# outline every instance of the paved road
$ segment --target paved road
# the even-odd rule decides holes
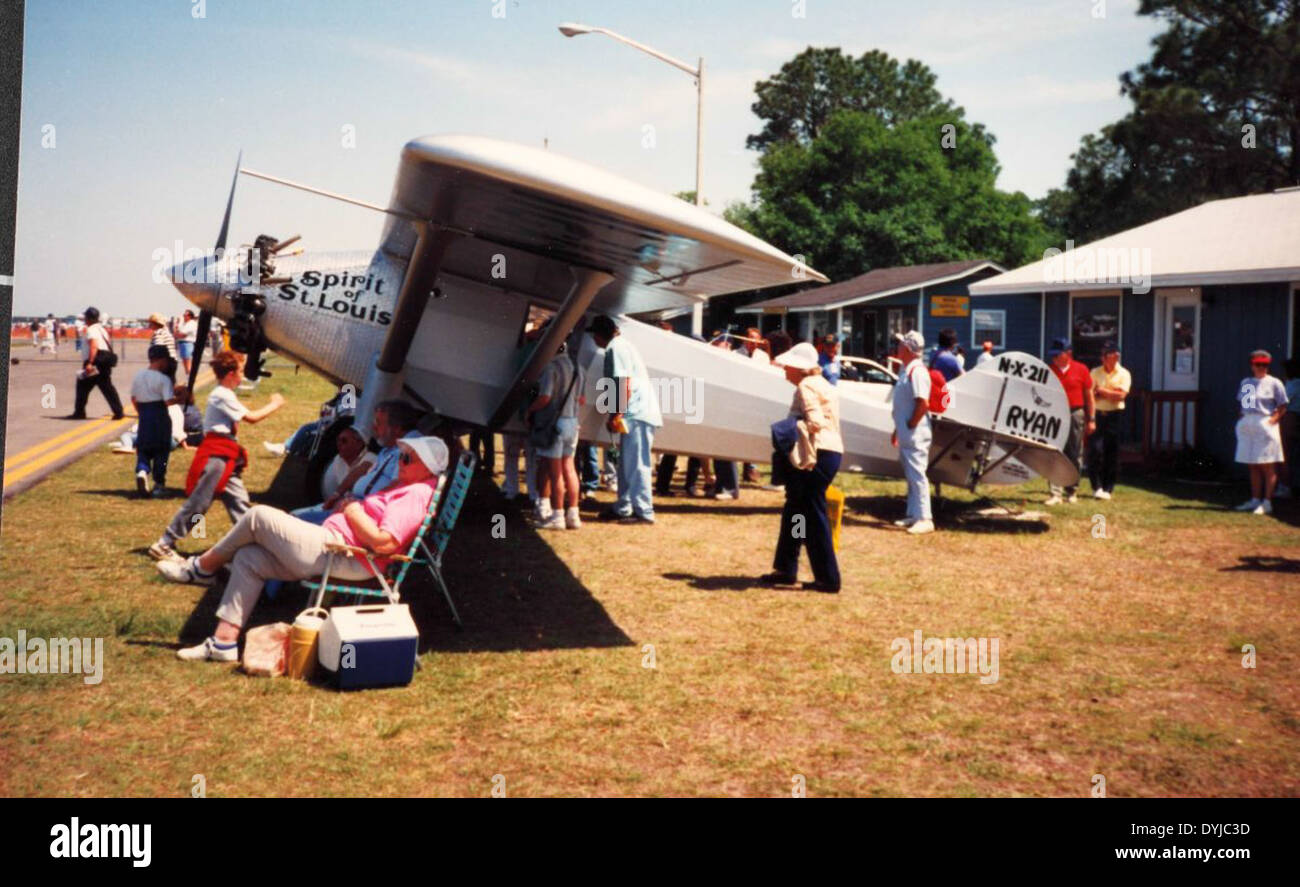
[[[130,383],[136,372],[145,366],[144,349],[129,346],[113,373],[113,380],[127,411],[127,418],[114,421],[102,395],[98,390],[92,391],[87,409],[88,420],[81,421],[61,419],[72,412],[75,395],[75,377],[80,367],[80,359],[70,346],[62,346],[60,356],[38,355],[35,348],[16,347],[10,356],[19,362],[10,366],[6,422],[3,497],[7,498],[29,487],[95,448],[116,438],[135,423],[129,399]],[[205,369],[198,382],[201,388],[211,377],[211,372]]]

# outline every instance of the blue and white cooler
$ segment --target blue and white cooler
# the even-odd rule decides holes
[[[406,604],[385,604],[332,608],[320,634],[318,657],[320,665],[334,675],[340,689],[356,689],[408,685],[413,675],[418,646],[418,633]]]

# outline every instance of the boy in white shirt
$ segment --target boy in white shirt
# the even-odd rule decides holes
[[[137,373],[132,382],[130,397],[139,418],[136,442],[136,487],[140,496],[150,495],[149,482],[151,473],[153,480],[152,496],[160,498],[164,493],[167,467],[172,443],[172,420],[168,407],[181,401],[185,395],[185,385],[174,387],[166,372],[170,356],[166,346],[153,344],[148,350],[149,366]]]

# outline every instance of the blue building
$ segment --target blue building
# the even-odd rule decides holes
[[[1022,295],[976,300],[971,298],[971,285],[1003,273],[1005,269],[989,260],[964,260],[944,263],[878,268],[855,278],[741,306],[735,312],[765,332],[782,327],[797,339],[809,340],[816,334],[836,333],[842,341],[842,354],[878,359],[889,353],[892,334],[918,329],[931,344],[941,328],[953,327],[972,364],[982,341],[992,340],[997,353],[1007,349],[1039,352],[1039,301],[1036,296]]]
[[[1233,458],[1237,383],[1249,374],[1248,354],[1261,347],[1273,355],[1272,375],[1284,376],[1283,362],[1294,355],[1300,327],[1300,189],[1290,188],[1271,193],[1212,201],[1083,246],[1047,254],[1042,260],[1002,274],[982,278],[970,286],[972,313],[1006,311],[1010,347],[1041,355],[1053,338],[1072,339],[1076,358],[1093,367],[1100,362],[1100,347],[1107,339],[1119,343],[1123,365],[1132,372],[1134,390],[1128,401],[1127,443],[1147,457],[1187,446],[1199,446],[1227,464]],[[1036,337],[1022,328],[1039,324]]]

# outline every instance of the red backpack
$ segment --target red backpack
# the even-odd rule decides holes
[[[942,414],[951,404],[951,393],[947,385],[947,381],[941,372],[935,369],[929,369],[931,381],[929,404],[929,412],[936,414]]]

